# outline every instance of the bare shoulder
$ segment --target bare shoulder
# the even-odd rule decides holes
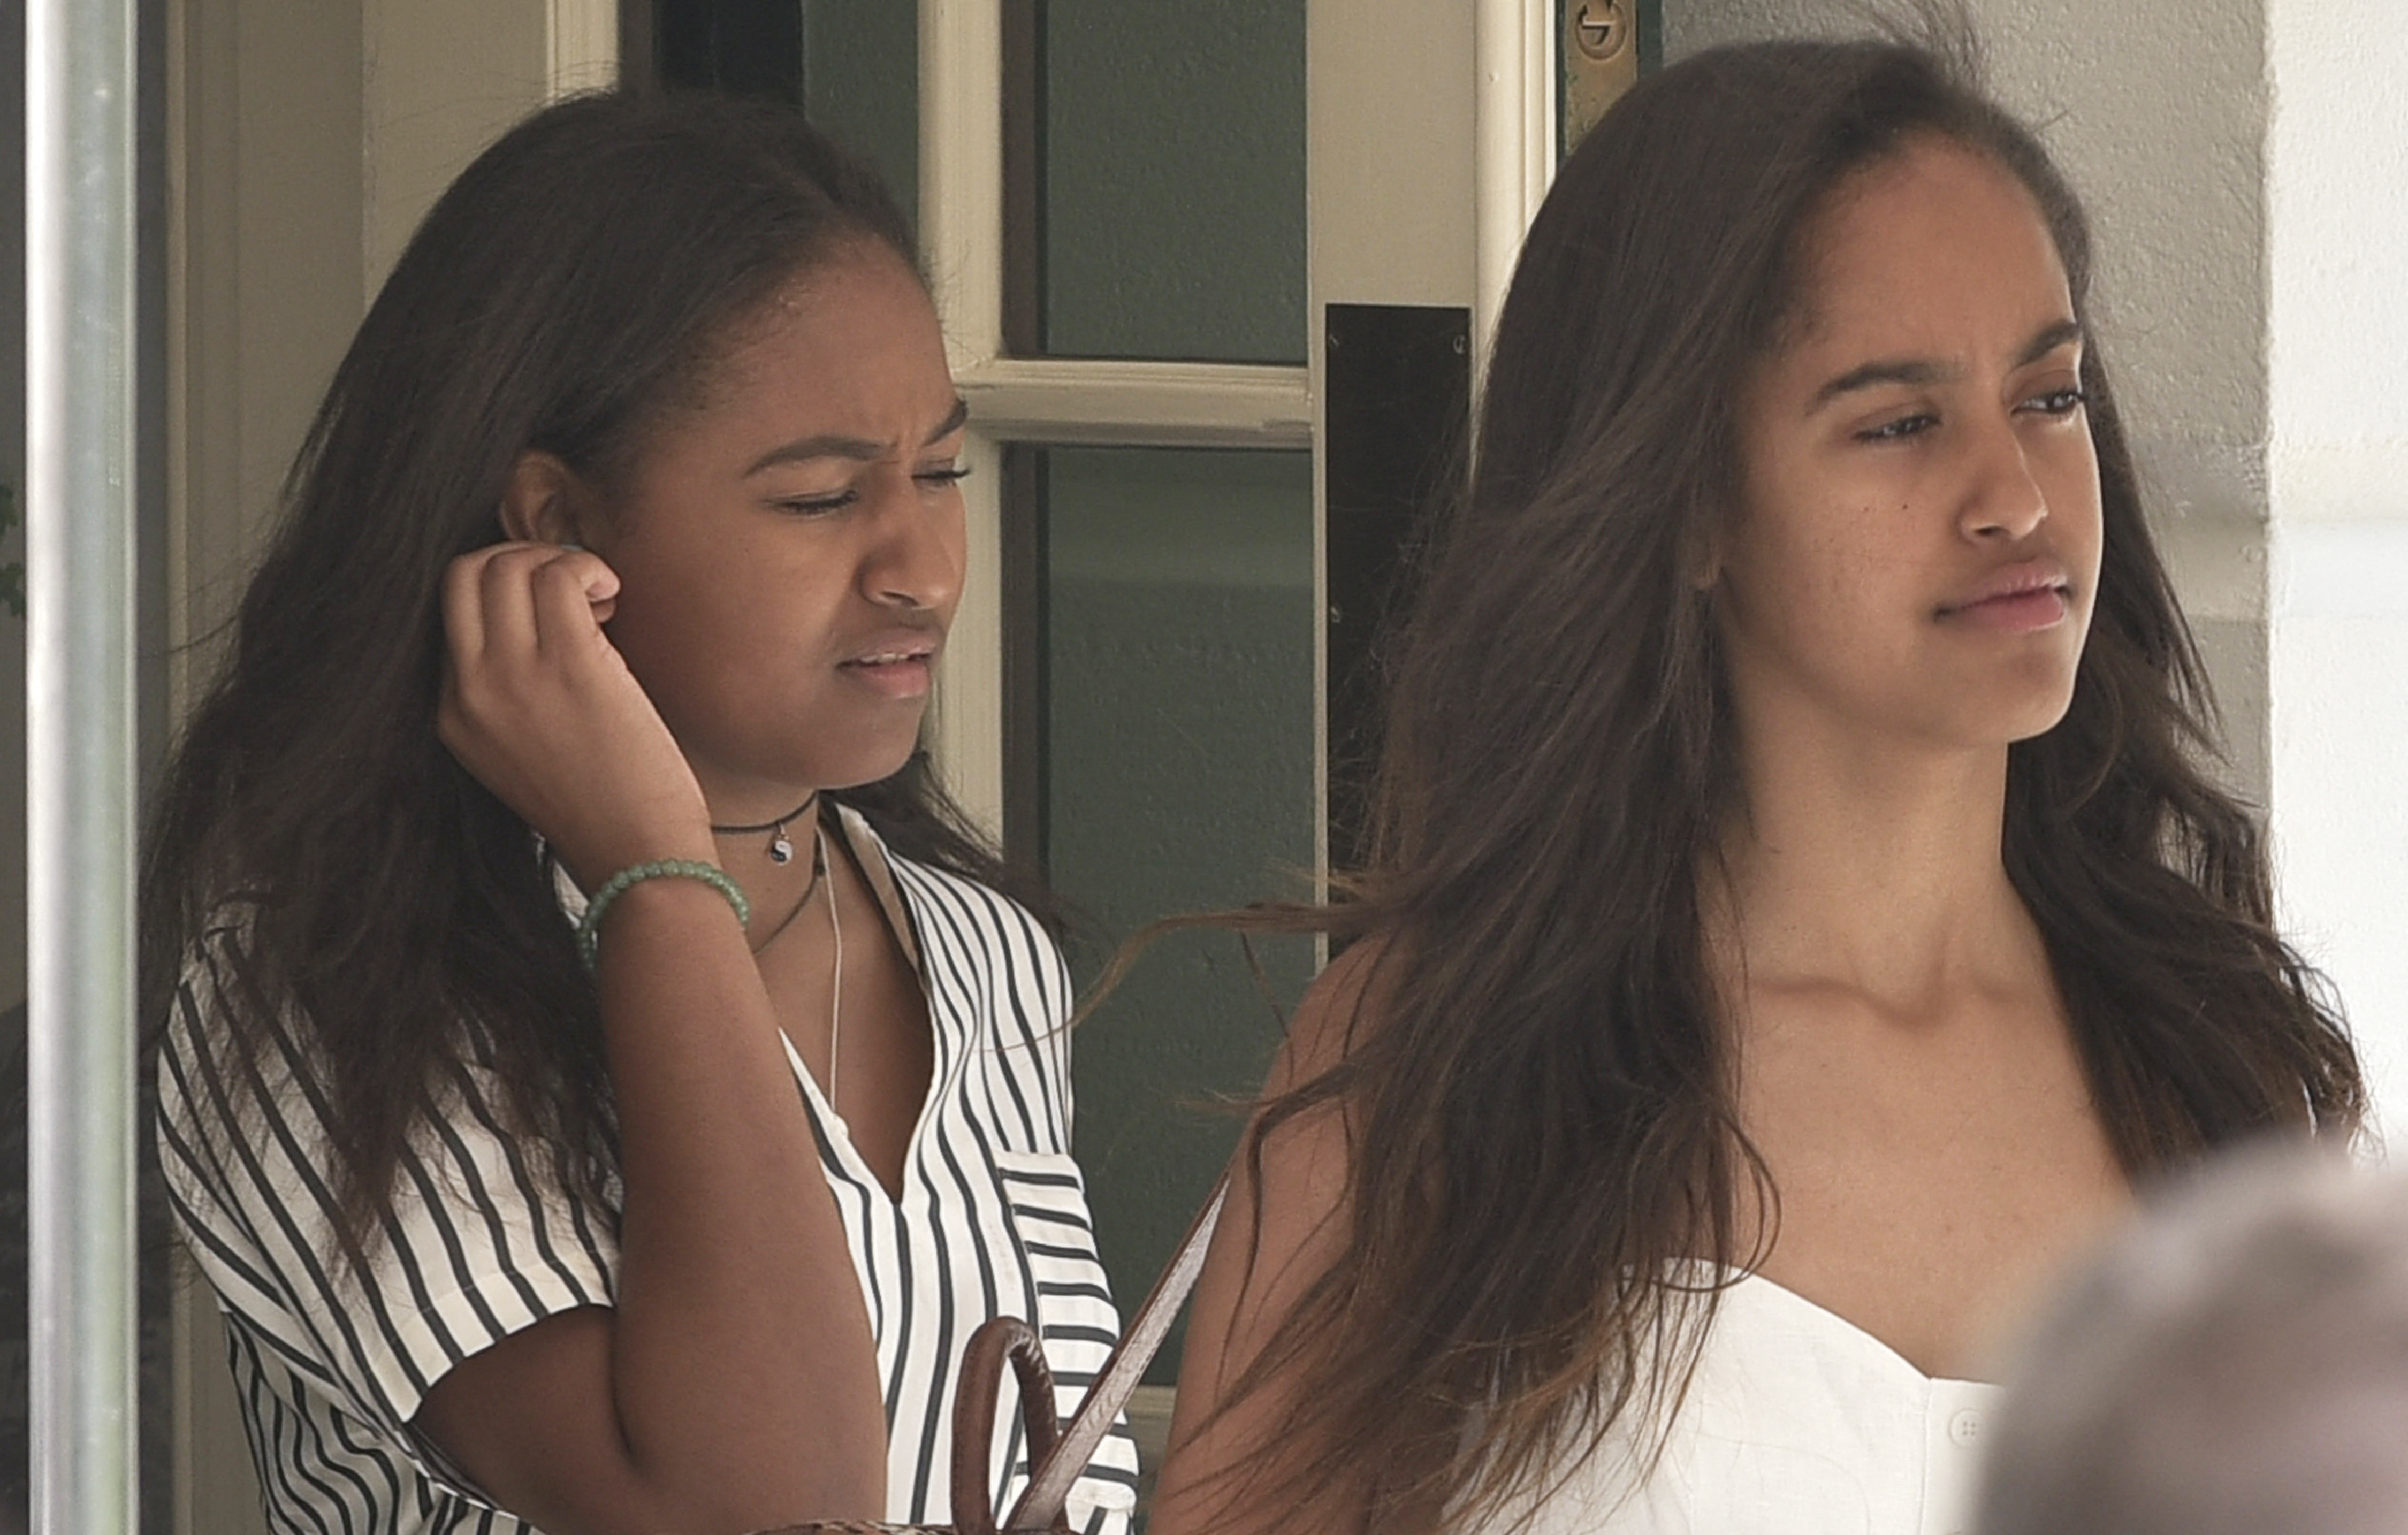
[[[1283,1108],[1280,1099],[1342,1066],[1377,1035],[1398,951],[1390,941],[1374,937],[1349,947],[1324,970],[1299,1005],[1264,1090],[1268,1112],[1256,1118],[1241,1148],[1225,1213],[1197,1287],[1183,1357],[1168,1461],[1163,1470],[1150,1528],[1160,1535],[1255,1535],[1277,1528],[1360,1527],[1358,1518],[1232,1505],[1232,1497],[1257,1485],[1254,1475],[1281,1446],[1302,1362],[1280,1330],[1348,1249],[1354,1141],[1347,1096]],[[1273,1363],[1269,1377],[1241,1391],[1238,1385],[1268,1353]]]
[[[1316,1262],[1326,1264],[1347,1227],[1347,1208],[1359,1124],[1356,1097],[1342,1084],[1330,1094],[1289,1098],[1349,1062],[1377,1035],[1395,970],[1396,947],[1385,939],[1373,938],[1350,946],[1319,975],[1298,1007],[1264,1087],[1264,1106],[1240,1150],[1240,1199],[1259,1208],[1265,1248],[1316,1252]]]
[[[1387,937],[1372,937],[1354,943],[1330,962],[1310,987],[1290,1023],[1287,1039],[1275,1062],[1265,1090],[1267,1097],[1288,1092],[1342,1064],[1378,1032],[1393,980],[1398,950]]]

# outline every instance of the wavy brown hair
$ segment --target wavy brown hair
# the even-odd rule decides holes
[[[1222,1405],[1270,1389],[1282,1403],[1256,1456],[1230,1469],[1223,1492],[1258,1508],[1369,1510],[1368,1528],[1408,1527],[1436,1510],[1496,1512],[1627,1428],[1643,1443],[1684,1389],[1714,1296],[1683,1286],[1684,1259],[1743,1268],[1768,1234],[1739,1212],[1777,1195],[1735,1115],[1730,1047],[1707,965],[1699,888],[1742,789],[1702,554],[1741,506],[1738,405],[1750,372],[1780,344],[1799,293],[1804,233],[1841,184],[1920,137],[1943,137],[1995,160],[2029,190],[2052,230],[2079,316],[2087,318],[2090,246],[2080,205],[2033,135],[1975,87],[1969,47],[1787,40],[1706,51],[1640,82],[1570,158],[1529,234],[1500,320],[1466,489],[1435,523],[1408,615],[1391,639],[1368,859],[1327,910],[1264,909],[1232,923],[1376,940],[1340,1063],[1262,1107],[1244,1166],[1260,1186],[1262,1137],[1304,1113],[1340,1112],[1351,1145],[1350,1245],[1275,1327]],[[2366,1107],[2356,1054],[2319,980],[2274,931],[2267,859],[2252,816],[2206,775],[2214,716],[2201,665],[2153,543],[2108,375],[2094,337],[2082,364],[2101,479],[2105,546],[2094,619],[2067,717],[2010,751],[2003,862],[2043,937],[2097,1107],[2125,1169],[2139,1178],[2268,1129],[2350,1137]]]
[[[549,1152],[563,1182],[599,1196],[614,1167],[613,1124],[597,1005],[529,826],[457,763],[434,730],[444,656],[440,580],[453,557],[505,538],[498,512],[510,466],[527,450],[547,451],[605,487],[698,399],[725,345],[797,273],[870,242],[916,265],[909,226],[875,175],[783,107],[705,96],[598,93],[539,111],[493,145],[447,190],[410,241],[343,358],[287,482],[282,520],[235,619],[229,661],[190,720],[150,814],[141,886],[141,999],[155,1042],[191,945],[220,925],[240,934],[242,1004],[211,1018],[208,1047],[247,1069],[276,1050],[276,1026],[300,1020],[302,1052],[319,1078],[351,1251],[373,1228],[406,1140],[434,1109],[430,1090],[449,1062],[474,1057],[506,1087],[512,1127]],[[830,795],[861,810],[898,853],[1005,888],[1049,917],[1042,893],[998,864],[915,758],[891,780]]]

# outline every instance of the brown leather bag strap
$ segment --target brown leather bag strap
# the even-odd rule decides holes
[[[965,1348],[958,1386],[952,1484],[953,1527],[960,1535],[996,1535],[990,1467],[995,1415],[999,1399],[1002,1370],[1007,1361],[1016,1373],[1031,1464],[1040,1464],[1058,1450],[1059,1428],[1054,1386],[1037,1331],[1020,1318],[998,1315],[980,1325]]]
[[[1031,1481],[1001,1528],[1008,1532],[1059,1528],[1070,1488],[1085,1470],[1145,1372],[1197,1279],[1229,1187],[1226,1173],[1197,1215],[1177,1253],[1131,1321],[1066,1429],[1047,1454],[1038,1451],[1032,1434]],[[960,1518],[962,1506],[956,1492],[955,1517]]]

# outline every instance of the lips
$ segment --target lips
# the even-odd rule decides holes
[[[871,667],[915,661],[926,661],[934,653],[933,645],[910,648],[885,650],[867,653],[851,658],[839,665]]]
[[[892,698],[917,698],[928,691],[933,660],[941,647],[938,637],[919,630],[898,630],[868,638],[849,656],[838,663],[838,671]]]
[[[2070,610],[2070,581],[2062,565],[2052,559],[2034,559],[2005,566],[1990,573],[1965,595],[1940,607],[1935,616],[1943,621],[1957,621],[1976,626],[2019,633],[2050,627],[2064,619]]]
[[[851,653],[838,662],[838,666],[870,666],[930,660],[941,647],[941,635],[930,629],[912,625],[897,625],[863,636],[852,643]]]

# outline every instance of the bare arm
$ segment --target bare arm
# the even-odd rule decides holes
[[[694,880],[656,879],[631,886],[608,913],[596,980],[619,1118],[625,1194],[617,1306],[560,1313],[466,1360],[434,1384],[414,1422],[500,1505],[554,1535],[713,1535],[810,1519],[878,1517],[884,1504],[885,1435],[869,1327],[839,1217],[824,1180],[768,999],[739,927],[720,893]],[[449,574],[446,607],[452,668],[442,716],[443,738],[468,768],[545,835],[587,888],[624,867],[656,858],[714,859],[703,799],[673,740],[600,630],[616,581],[595,556],[516,544],[465,556]]]
[[[1265,1495],[1275,1489],[1256,1477],[1284,1469],[1258,1458],[1280,1441],[1281,1423],[1294,1399],[1286,1373],[1233,1402],[1230,1393],[1313,1282],[1328,1271],[1349,1239],[1350,1138],[1342,1109],[1325,1105],[1281,1126],[1260,1139],[1261,1185],[1247,1176],[1242,1145],[1228,1201],[1197,1284],[1184,1348],[1168,1456],[1149,1525],[1152,1535],[1266,1535],[1303,1528],[1353,1534],[1365,1528],[1366,1510],[1341,1502],[1304,1508]],[[1267,1097],[1284,1092],[1339,1063],[1376,960],[1376,946],[1368,942],[1349,951],[1325,971],[1301,1004],[1265,1089]]]

